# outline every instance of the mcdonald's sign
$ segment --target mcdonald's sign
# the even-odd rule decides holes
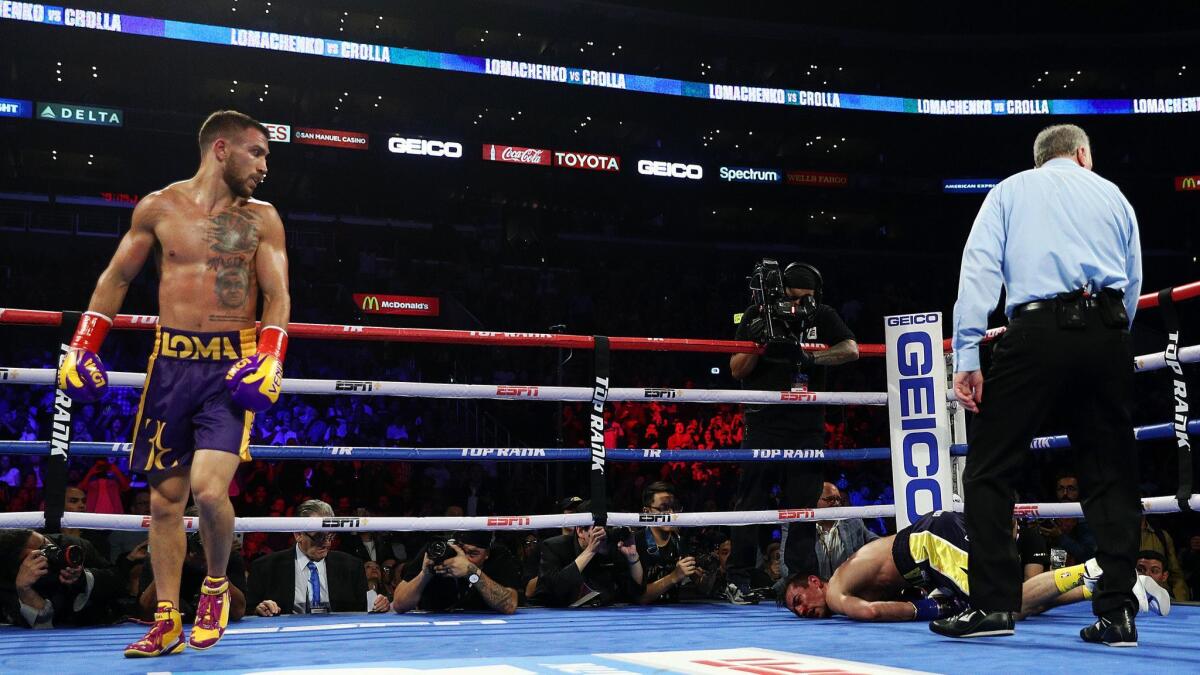
[[[439,298],[433,297],[392,295],[372,293],[355,293],[353,297],[354,305],[364,313],[373,314],[405,315],[412,316],[438,316],[440,311]]]
[[[1175,191],[1200,191],[1200,175],[1190,175],[1188,176],[1177,176],[1175,179]]]

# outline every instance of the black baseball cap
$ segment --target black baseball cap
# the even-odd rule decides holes
[[[572,496],[561,500],[558,505],[559,511],[570,512],[578,512],[580,505],[585,501],[580,497],[576,496]]]

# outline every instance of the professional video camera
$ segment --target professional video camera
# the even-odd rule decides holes
[[[758,307],[761,319],[765,322],[764,343],[787,343],[800,344],[796,335],[801,334],[814,317],[816,309],[815,298],[797,303],[787,295],[785,277],[786,272],[775,259],[766,258],[755,265],[752,273],[748,278],[753,304]]]

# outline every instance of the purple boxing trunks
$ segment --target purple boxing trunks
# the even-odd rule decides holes
[[[256,329],[248,328],[237,331],[200,333],[161,327],[157,328],[154,348],[148,362],[146,379],[135,423],[130,468],[137,473],[150,474],[177,467],[190,465],[197,449],[221,451],[239,455],[243,461],[249,461],[248,441],[254,415],[234,403],[223,381],[227,370],[240,358],[254,354],[256,349]]]

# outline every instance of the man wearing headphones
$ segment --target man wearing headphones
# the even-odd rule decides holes
[[[776,338],[771,340],[762,308],[756,305],[745,310],[738,325],[736,338],[766,345],[762,354],[735,354],[730,361],[731,374],[748,390],[794,391],[825,390],[825,367],[855,361],[860,353],[853,334],[833,308],[822,303],[823,280],[818,269],[806,263],[790,263],[782,273],[787,298],[791,300],[794,312],[792,321],[776,322]],[[749,462],[742,465],[733,508],[738,511],[770,509],[769,496],[776,479],[782,474],[781,508],[816,507],[824,482],[820,466],[807,462],[788,462],[781,468],[764,462]],[[744,448],[825,448],[825,438],[823,405],[745,405]],[[817,569],[814,523],[790,523],[784,550],[784,563],[790,573],[813,573]],[[759,542],[759,527],[733,527],[730,578],[740,586],[748,586],[749,572],[755,567]],[[829,349],[813,353],[799,348],[798,342],[827,344]]]

